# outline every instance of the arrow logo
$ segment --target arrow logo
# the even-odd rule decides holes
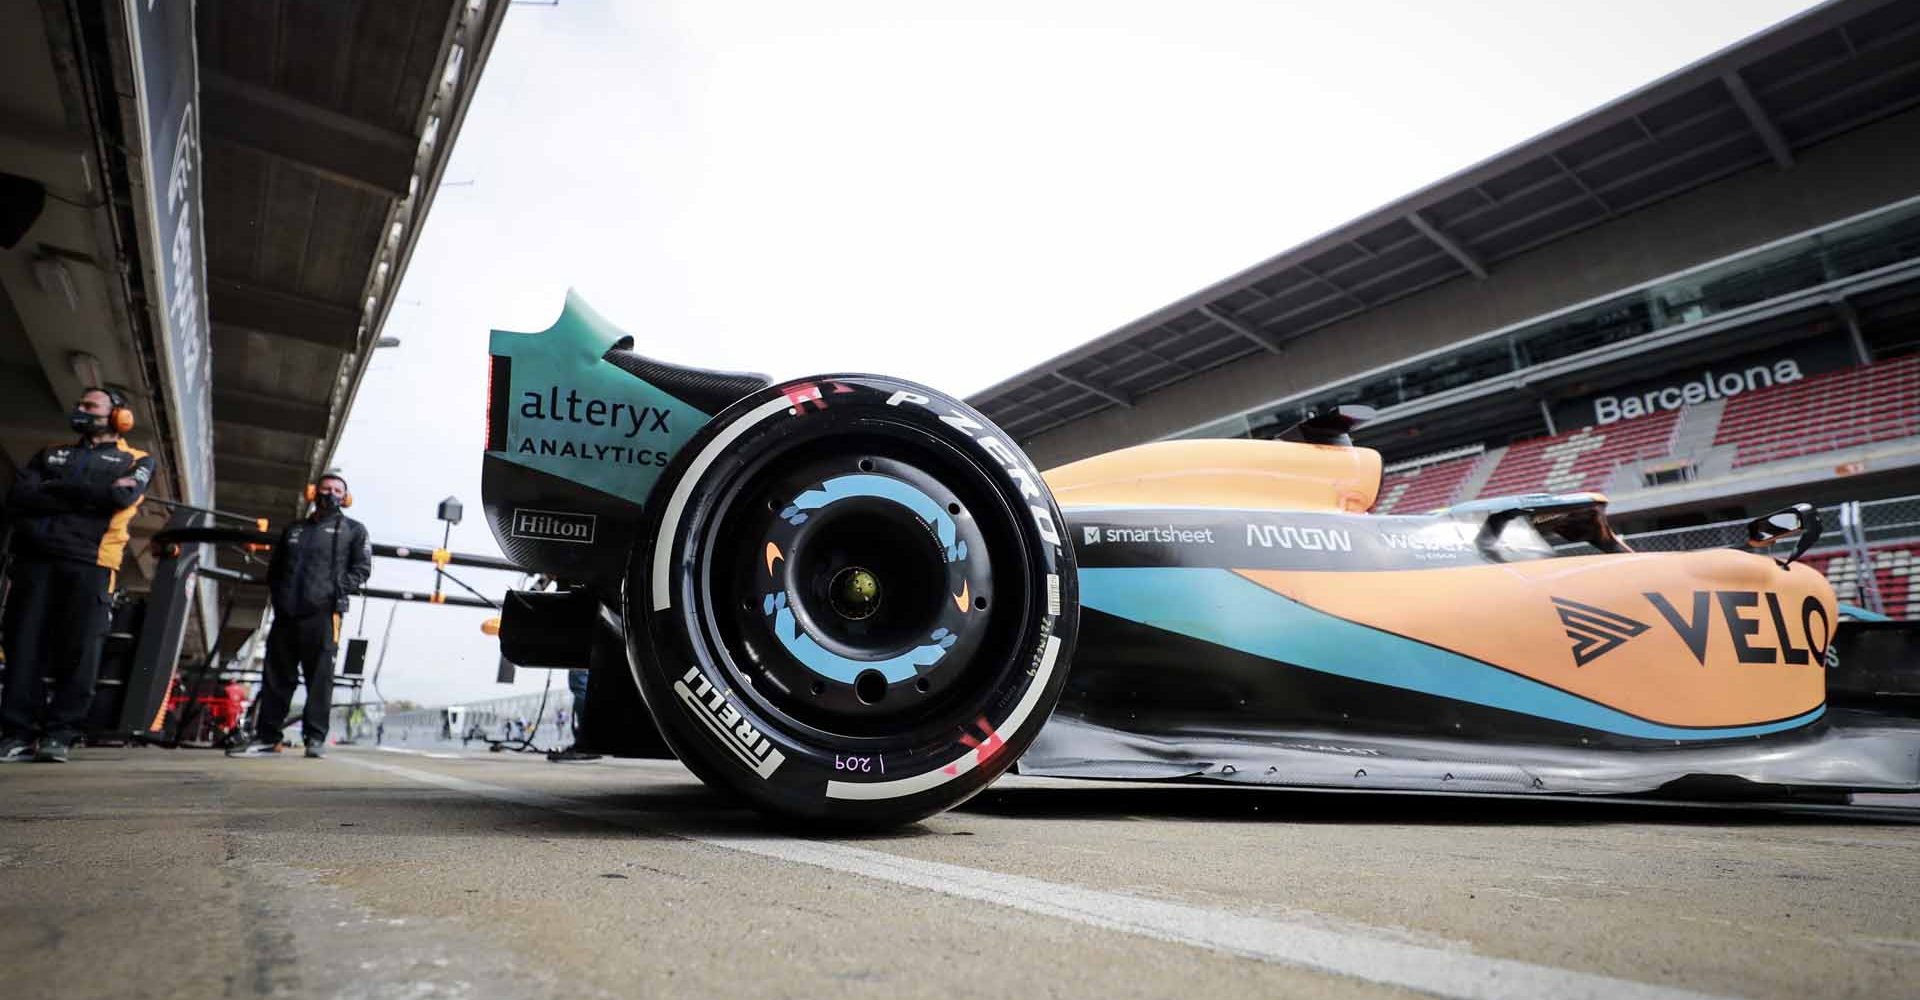
[[[1649,625],[1604,609],[1558,597],[1552,597],[1554,604],[1572,645],[1571,650],[1576,666],[1584,666],[1648,630]]]

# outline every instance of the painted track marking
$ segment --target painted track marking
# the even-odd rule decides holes
[[[766,836],[724,836],[664,830],[638,810],[595,807],[572,799],[341,755],[343,761],[429,785],[489,799],[542,808],[764,858],[802,864],[1161,941],[1322,972],[1459,1000],[1521,1000],[1548,996],[1563,1000],[1707,1000],[1713,995],[1517,961],[1407,943],[1381,935],[1334,931],[1312,924],[1247,915],[1231,911],[1137,897],[897,855],[839,843]]]
[[[391,747],[379,745],[372,748],[382,752],[421,756],[436,759],[458,760],[463,758],[462,754],[452,753],[435,752],[406,748]]]

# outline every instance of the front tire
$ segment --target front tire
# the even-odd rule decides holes
[[[779,817],[869,826],[908,822],[950,808],[987,786],[1024,752],[1059,699],[1078,626],[1077,588],[1071,548],[1059,533],[1062,519],[1038,472],[1001,432],[965,404],[909,381],[848,374],[771,387],[729,406],[681,451],[652,495],[624,587],[629,655],[636,682],[666,741],[698,776]]]

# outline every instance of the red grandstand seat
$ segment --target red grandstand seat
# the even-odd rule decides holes
[[[1667,456],[1679,411],[1664,411],[1654,414],[1550,437],[1517,442],[1510,447],[1477,495],[1482,497],[1534,492],[1572,492],[1601,489],[1614,469],[1621,464]]]
[[[1453,501],[1455,493],[1480,459],[1480,454],[1437,462],[1384,475],[1378,497],[1371,511],[1379,514],[1424,512],[1445,506]]]
[[[1736,446],[1734,468],[1749,466],[1906,437],[1920,436],[1920,354],[1825,374],[1736,396],[1727,401],[1714,442],[1716,446]]]

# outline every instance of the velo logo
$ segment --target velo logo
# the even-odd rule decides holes
[[[1607,610],[1562,598],[1551,598],[1567,634],[1572,641],[1571,651],[1577,667],[1582,667],[1647,631],[1649,625]]]

